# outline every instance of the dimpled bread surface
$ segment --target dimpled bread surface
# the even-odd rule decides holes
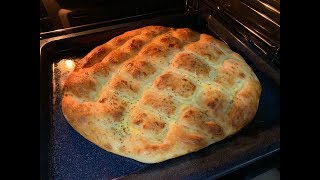
[[[252,121],[257,111],[261,92],[261,84],[252,70],[239,54],[235,53],[224,43],[207,34],[201,34],[187,28],[172,28],[160,26],[148,26],[142,28],[126,32],[95,48],[77,63],[75,68],[65,82],[63,91],[62,110],[66,119],[73,128],[88,140],[107,151],[145,163],[157,163],[200,150],[237,132]]]

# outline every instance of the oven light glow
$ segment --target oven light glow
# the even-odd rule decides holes
[[[66,60],[65,62],[65,66],[68,70],[72,70],[73,69],[75,65],[74,61],[70,60]]]

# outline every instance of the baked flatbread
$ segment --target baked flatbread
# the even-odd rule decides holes
[[[239,54],[235,53],[224,43],[206,34],[200,34],[188,28],[172,28],[160,26],[149,26],[127,32],[97,47],[78,62],[74,70],[67,79],[65,83],[62,104],[62,110],[69,124],[78,132],[87,139],[107,151],[146,163],[156,163],[170,159],[202,149],[235,133],[249,123],[254,117],[258,107],[261,90],[261,85],[255,74]]]

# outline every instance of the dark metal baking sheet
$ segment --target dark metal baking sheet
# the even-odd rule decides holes
[[[280,129],[279,125],[280,119],[280,100],[279,85],[264,73],[257,69],[250,59],[246,59],[257,75],[262,85],[262,92],[258,111],[252,123],[235,135],[201,150],[193,153],[157,164],[145,164],[107,152],[85,139],[70,126],[65,119],[61,111],[61,82],[67,74],[66,67],[72,68],[72,63],[82,57],[94,47],[105,42],[115,36],[128,30],[147,25],[153,24],[177,27],[189,27],[198,31],[210,33],[206,27],[201,25],[197,19],[191,16],[181,15],[175,15],[141,21],[128,23],[81,32],[50,39],[42,40],[40,49],[41,65],[40,73],[41,77],[41,120],[42,152],[42,162],[49,165],[43,169],[47,169],[48,177],[55,179],[115,179],[113,178],[135,179],[139,178],[154,179],[172,178],[197,179],[215,178],[220,177],[237,169],[280,150]]]

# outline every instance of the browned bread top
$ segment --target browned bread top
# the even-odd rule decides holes
[[[148,26],[127,32],[97,47],[78,62],[74,70],[67,79],[65,83],[62,104],[63,113],[72,127],[86,138],[100,147],[110,152],[147,163],[156,163],[202,149],[237,132],[253,119],[258,107],[261,90],[261,84],[254,73],[241,56],[234,52],[224,43],[206,34],[200,34],[188,28],[179,29],[160,26]]]

